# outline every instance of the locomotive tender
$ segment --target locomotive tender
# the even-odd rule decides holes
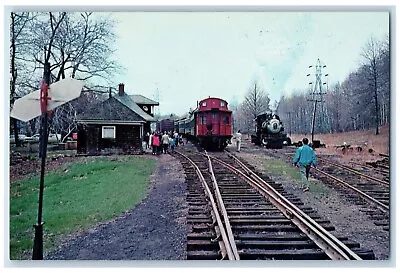
[[[189,139],[198,141],[199,145],[208,149],[221,149],[225,148],[232,137],[232,112],[228,109],[226,101],[222,99],[213,97],[209,97],[200,101],[195,110],[189,112],[188,116],[175,120],[174,127],[175,125],[175,131]]]
[[[251,135],[251,142],[257,145],[262,145],[268,148],[273,148],[280,149],[282,148],[285,141],[289,146],[291,141],[289,137],[288,139],[286,132],[285,134],[283,124],[278,115],[269,112],[265,112],[258,115],[255,120],[256,122],[256,131],[255,135]]]

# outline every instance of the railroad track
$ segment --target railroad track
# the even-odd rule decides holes
[[[376,174],[375,170],[368,170],[368,173],[350,167],[328,159],[326,157],[318,156],[318,167],[313,168],[312,176],[336,189],[347,199],[361,207],[361,211],[365,212],[375,225],[380,226],[386,231],[390,231],[390,213],[389,209],[390,201],[390,184],[386,179],[382,179],[372,176],[371,171]],[[290,163],[295,150],[292,152],[280,153],[276,151],[267,151],[267,154],[284,159]]]
[[[390,218],[389,215],[390,211],[389,207],[390,203],[390,184],[386,181],[363,173],[347,166],[324,158],[320,158],[323,164],[322,166],[314,169],[317,173],[320,179],[334,186],[340,185],[340,191],[349,199],[361,206],[361,208],[373,221],[375,225],[380,226],[385,230],[389,231]],[[333,170],[331,166],[335,167]]]
[[[295,196],[285,193],[282,186],[270,180],[262,178],[235,157],[226,153],[209,154],[181,149],[175,155],[181,162],[185,171],[188,190],[187,200],[189,208],[187,220],[189,232],[188,231],[187,259],[214,259],[245,260],[258,259],[291,260],[321,260],[325,259],[346,260],[375,259],[372,251],[361,249],[359,244],[351,241],[346,238],[335,238],[330,232],[335,229],[330,222],[321,218],[312,208],[307,207]]]
[[[370,172],[375,173],[382,177],[382,180],[389,182],[390,181],[389,177],[390,173],[389,170],[382,169],[375,167],[371,166],[372,163],[368,164],[366,163],[362,164],[358,162],[352,161],[351,161],[348,163],[354,167],[352,168],[356,168],[359,170],[363,172]],[[361,170],[360,169],[361,167]]]

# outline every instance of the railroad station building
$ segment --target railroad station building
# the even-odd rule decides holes
[[[87,110],[82,113],[77,117],[78,129],[77,150],[78,154],[94,155],[119,153],[124,154],[133,154],[142,152],[142,143],[143,135],[150,131],[151,123],[155,122],[154,115],[154,107],[159,105],[159,103],[141,95],[129,95],[124,91],[125,86],[121,83],[118,88],[118,92],[115,96],[110,93],[109,98],[99,103],[89,106]]]

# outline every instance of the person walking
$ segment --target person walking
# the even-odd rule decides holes
[[[157,155],[158,153],[158,148],[160,145],[160,140],[157,134],[155,133],[152,138],[152,145],[153,151],[153,155]]]
[[[293,159],[293,165],[295,166],[299,166],[301,175],[303,190],[304,192],[309,191],[309,182],[308,180],[311,167],[311,165],[316,166],[317,164],[317,159],[314,151],[308,144],[308,139],[304,137],[302,141],[303,145],[297,149]]]
[[[165,131],[163,135],[162,136],[161,142],[162,142],[163,149],[163,153],[166,154],[168,150],[169,141],[169,137],[166,131]]]
[[[178,132],[174,131],[173,137],[175,141],[175,145],[177,148],[178,144],[179,136]]]
[[[154,153],[153,142],[154,132],[151,132],[149,136],[149,148],[152,149],[153,155]]]
[[[151,138],[150,139],[150,134],[151,133],[147,132],[145,142],[146,140],[146,149],[149,149],[150,148]]]
[[[170,137],[169,140],[169,146],[172,154],[173,152],[174,154],[175,142],[174,138]]]
[[[182,135],[179,135],[179,144],[183,146],[184,146],[183,137]]]
[[[238,131],[235,135],[236,144],[237,152],[240,152],[241,144],[242,135],[239,129]]]

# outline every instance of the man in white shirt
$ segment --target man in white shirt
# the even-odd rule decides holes
[[[169,140],[169,136],[168,136],[167,132],[164,132],[164,136],[163,134],[161,141],[162,141],[163,151],[165,155],[168,151]]]
[[[237,151],[238,152],[240,152],[241,145],[241,141],[242,135],[240,132],[240,131],[239,129],[235,136]]]
[[[175,141],[175,147],[179,146],[178,145],[179,136],[178,132],[175,131],[173,135],[173,137]]]

